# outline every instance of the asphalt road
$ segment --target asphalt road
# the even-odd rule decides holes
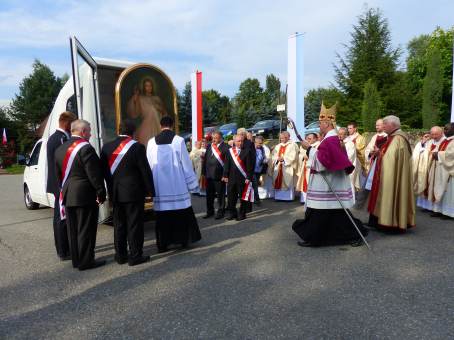
[[[57,338],[61,339],[92,338],[233,339],[304,338],[385,339],[441,339],[454,338],[454,222],[429,217],[428,213],[418,212],[416,228],[403,235],[393,235],[371,232],[369,239],[373,252],[364,247],[354,248],[347,246],[319,248],[302,248],[296,245],[297,236],[289,229],[293,220],[302,216],[302,208],[298,203],[266,202],[242,223],[200,219],[205,201],[195,196],[193,203],[202,230],[203,240],[190,250],[157,255],[152,222],[146,226],[145,254],[152,254],[152,262],[135,267],[113,263],[113,229],[103,224],[99,229],[96,251],[97,257],[107,259],[108,265],[85,273],[73,270],[69,262],[60,262],[56,257],[53,244],[51,209],[45,208],[28,212],[22,203],[21,176],[1,175],[0,183],[0,338]],[[356,212],[364,221],[367,215]]]

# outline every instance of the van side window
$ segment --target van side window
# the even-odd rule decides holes
[[[67,100],[66,107],[66,111],[67,111],[74,113],[77,117],[76,102],[75,95],[73,95]]]
[[[30,159],[28,165],[30,166],[34,166],[38,164],[39,156],[42,143],[43,142],[39,142],[35,147],[30,157]]]

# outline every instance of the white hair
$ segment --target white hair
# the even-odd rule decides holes
[[[396,116],[392,115],[389,115],[383,118],[383,122],[387,122],[392,124],[397,127],[400,128],[401,125],[400,118]]]
[[[91,124],[87,121],[82,119],[77,119],[71,123],[71,133],[80,132],[82,132],[86,130],[90,125]]]
[[[237,130],[237,134],[241,135],[246,134],[247,134],[247,130],[244,128],[238,128]]]

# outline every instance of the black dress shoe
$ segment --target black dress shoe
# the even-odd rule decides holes
[[[104,260],[92,260],[94,261],[87,265],[80,265],[78,268],[80,271],[92,269],[100,267],[106,264],[106,261]]]
[[[150,261],[150,256],[141,256],[141,257],[131,260],[128,261],[129,266],[133,266],[148,262]]]
[[[237,216],[233,215],[228,215],[230,216],[226,217],[226,220],[233,220],[237,218]]]
[[[216,220],[218,220],[224,218],[224,214],[216,214],[215,219]]]
[[[239,215],[236,219],[237,221],[241,221],[246,219],[246,216],[244,215]]]
[[[314,246],[310,243],[306,241],[298,241],[297,244],[302,247],[312,247]]]
[[[206,215],[201,218],[206,219],[207,219],[215,215],[213,214],[215,213],[207,213]]]
[[[430,214],[430,217],[439,217],[444,216],[440,213],[438,212],[434,212]]]
[[[119,257],[115,256],[115,261],[119,264],[121,265],[126,263],[128,262],[128,258],[126,257]]]
[[[61,255],[63,256],[59,256],[60,261],[66,261],[71,260],[71,256],[69,255]]]
[[[359,240],[356,240],[350,243],[351,246],[354,247],[358,247],[363,245],[364,243],[362,239],[357,239]]]

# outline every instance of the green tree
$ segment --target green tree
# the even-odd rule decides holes
[[[62,86],[62,81],[56,77],[49,67],[37,60],[32,65],[33,70],[31,74],[22,80],[19,86],[19,94],[16,95],[11,104],[12,116],[15,121],[20,122],[18,129],[18,136],[21,152],[29,150],[35,137],[35,132],[39,125],[50,113],[53,107],[56,98]]]
[[[240,84],[238,93],[235,96],[233,102],[233,111],[235,120],[239,126],[243,127],[247,127],[259,120],[262,105],[263,101],[263,90],[258,79],[254,79],[248,78]]]
[[[178,95],[178,103],[179,125],[180,131],[188,131],[191,129],[192,115],[192,97],[191,82],[186,82],[182,95]]]
[[[387,20],[382,14],[379,9],[366,9],[364,13],[358,17],[358,24],[353,26],[350,43],[346,47],[348,49],[344,58],[337,54],[339,62],[335,67],[335,78],[338,89],[342,91],[345,95],[345,102],[343,106],[344,115],[348,116],[348,120],[354,120],[359,121],[364,92],[363,91],[365,83],[371,78],[377,86],[378,91],[381,91],[385,86],[389,86],[395,82],[394,78],[401,49],[392,47],[391,40],[391,36]],[[387,98],[383,98],[385,106],[387,107]]]
[[[440,122],[440,118],[443,90],[443,71],[441,65],[441,54],[436,48],[432,53],[430,57],[425,78],[424,77],[423,90],[422,119],[423,128],[428,129]]]
[[[428,71],[429,64],[435,50],[437,50],[441,57],[440,65],[442,76],[443,89],[440,107],[440,121],[445,122],[449,120],[451,99],[452,95],[452,71],[454,27],[447,30],[438,27],[429,35],[422,35],[412,39],[408,45],[408,49],[407,68],[409,85],[415,106],[418,108],[413,112],[415,116],[421,116],[420,111],[423,101],[423,88],[424,80]]]
[[[375,124],[376,120],[382,116],[382,104],[379,92],[378,91],[376,85],[372,79],[369,79],[366,83],[364,87],[364,97],[362,105],[362,110],[361,114],[362,118],[362,122],[364,130],[370,132],[375,131]]]
[[[230,105],[228,96],[223,96],[216,90],[211,89],[202,92],[203,100],[203,125],[217,125],[222,124],[228,121],[230,117]]]
[[[274,74],[270,74],[266,76],[266,85],[265,89],[263,93],[262,106],[262,111],[260,115],[260,119],[279,119],[279,114],[277,111],[277,105],[282,101],[281,83],[278,77],[277,78]]]

